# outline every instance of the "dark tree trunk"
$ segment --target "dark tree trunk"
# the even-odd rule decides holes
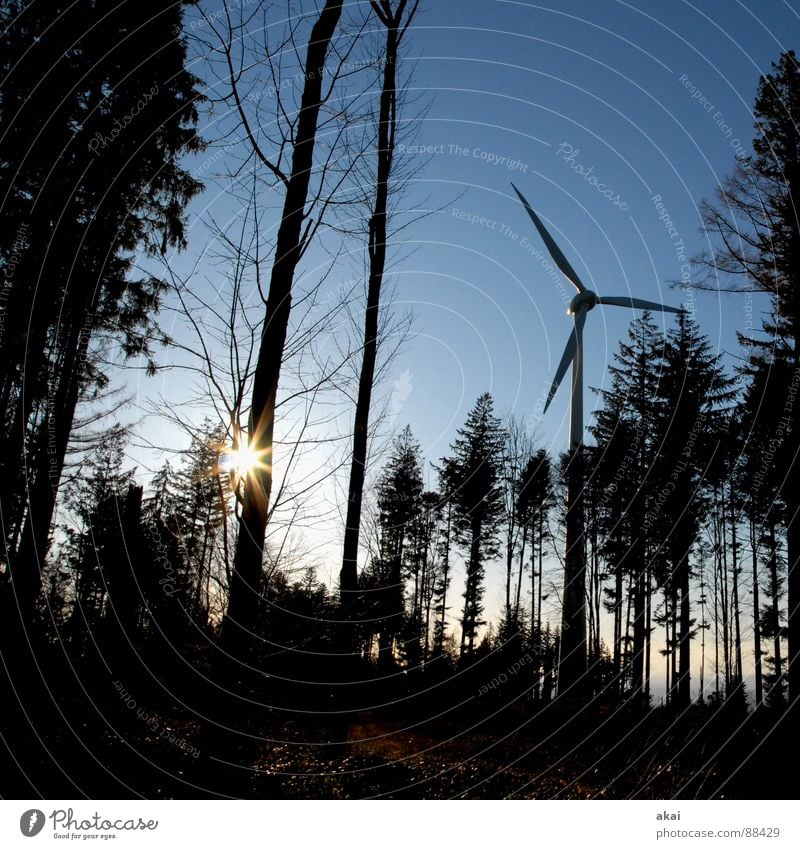
[[[677,690],[679,707],[684,708],[689,706],[691,702],[691,673],[690,669],[691,653],[691,619],[689,553],[688,549],[683,552],[680,567],[680,608],[679,659],[678,685]]]
[[[769,529],[769,570],[771,605],[769,612],[769,618],[773,639],[774,665],[774,675],[775,679],[773,685],[777,698],[772,702],[782,701],[783,680],[783,666],[780,621],[780,595],[778,573],[777,540],[776,540],[774,520],[771,519]]]
[[[295,272],[303,247],[303,224],[313,162],[319,112],[322,104],[322,85],[327,52],[342,13],[343,0],[327,0],[312,29],[307,48],[303,91],[293,146],[291,172],[286,186],[280,226],[278,230],[264,322],[254,377],[249,428],[250,446],[262,458],[262,464],[244,481],[239,531],[230,584],[228,607],[223,625],[223,636],[232,649],[241,645],[256,624],[259,602],[264,544],[272,485],[273,441],[276,399],[291,308],[291,294]]]
[[[513,618],[515,632],[519,632],[520,628],[521,593],[524,570],[524,560],[526,549],[529,526],[527,522],[523,522],[522,529],[522,536],[519,554],[517,583],[515,593],[514,611]],[[531,570],[535,569],[533,558],[534,553],[532,550],[531,561]],[[534,618],[532,615],[531,627],[533,630],[534,622]],[[535,603],[532,595],[532,612]]]
[[[584,551],[583,457],[580,447],[575,450],[570,458],[567,471],[569,497],[571,501],[567,506],[567,537],[571,544],[565,555],[565,573],[558,678],[559,695],[569,691],[572,696],[577,696],[584,686],[587,671],[586,606],[585,590],[586,574]]]
[[[631,670],[632,674],[632,690],[637,699],[643,693],[644,687],[645,632],[646,617],[644,583],[644,570],[637,565],[633,580],[633,642]],[[638,559],[634,559],[634,563],[639,563]]]
[[[340,584],[341,606],[345,619],[349,618],[358,592],[357,558],[358,554],[363,491],[367,458],[370,410],[378,351],[379,317],[380,300],[386,260],[387,220],[389,189],[394,150],[396,125],[396,68],[400,35],[399,31],[406,3],[401,2],[396,13],[392,13],[390,3],[371,4],[386,27],[384,74],[379,106],[378,142],[375,201],[369,224],[369,274],[366,309],[364,323],[363,352],[353,430],[353,452],[351,462]]]
[[[465,654],[473,655],[477,614],[477,596],[479,587],[481,530],[482,530],[480,522],[474,522],[471,532],[470,555],[467,570],[467,574],[464,601],[460,650],[460,655],[463,659]]]
[[[622,623],[623,601],[623,573],[621,567],[618,563],[615,567],[614,608],[613,612],[614,618],[613,659],[612,658],[615,686],[618,694],[622,693],[623,688],[622,671]]]
[[[14,595],[24,624],[31,621],[35,604],[41,588],[42,577],[41,572],[49,545],[50,531],[68,444],[80,391],[83,367],[87,354],[90,334],[84,331],[85,324],[78,325],[74,319],[64,340],[64,353],[54,394],[48,399],[46,413],[39,426],[37,437],[36,474],[29,488],[27,513],[18,550],[10,561]],[[91,307],[86,313],[91,317],[95,311]]]
[[[757,707],[761,705],[763,700],[761,633],[760,608],[758,573],[758,548],[755,537],[755,522],[751,517],[750,522],[750,539],[752,562],[753,623],[754,665],[755,691],[755,703]]]
[[[800,704],[800,494],[797,490],[800,486],[800,458],[797,448],[791,459],[792,466],[788,474],[788,485],[786,493],[788,521],[787,528],[787,571],[788,649],[787,668],[789,687],[789,704],[794,705]],[[797,446],[800,428],[795,420],[793,434],[793,441]]]
[[[738,561],[739,551],[736,522],[736,512],[734,508],[733,493],[731,493],[731,534],[732,578],[732,602],[734,647],[735,687],[739,698],[744,700],[742,651],[741,640],[740,603],[739,594],[739,565]]]
[[[788,594],[788,658],[789,698],[790,704],[800,703],[800,518],[797,511],[800,510],[800,504],[793,504],[794,515],[787,529],[787,548],[788,570],[787,586]],[[797,457],[794,462],[800,462]]]

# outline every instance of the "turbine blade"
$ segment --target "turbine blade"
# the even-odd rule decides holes
[[[574,359],[578,346],[578,342],[581,338],[587,310],[583,305],[575,316],[575,326],[569,338],[553,380],[543,411],[544,416],[559,387],[565,375],[568,368]]]
[[[680,313],[682,309],[638,298],[621,296],[617,297],[598,296],[598,304],[611,305],[651,310],[670,313]]]
[[[522,202],[555,263],[568,280],[579,292],[584,292],[586,288],[537,215],[522,194],[512,182],[512,187]]]
[[[585,323],[586,316],[588,312],[588,308],[586,304],[582,304],[579,309],[577,314],[575,316],[575,323],[578,335],[578,339],[580,339],[582,335],[582,331]]]

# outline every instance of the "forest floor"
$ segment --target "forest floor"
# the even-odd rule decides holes
[[[215,684],[206,691],[181,692],[176,676],[162,675],[150,682],[129,675],[135,684],[99,670],[82,675],[88,686],[77,688],[71,671],[61,686],[51,673],[44,687],[33,678],[15,694],[26,710],[5,710],[0,718],[6,747],[0,794],[3,798],[248,798],[549,799],[796,798],[796,788],[786,781],[797,737],[786,733],[788,717],[728,704],[716,708],[697,704],[681,712],[663,708],[645,710],[610,704],[536,704],[527,692],[461,697],[452,691],[427,700],[421,695],[390,694],[367,709],[330,705],[330,709],[304,712],[302,699],[289,706],[269,703],[273,685],[247,698],[221,699]],[[167,697],[163,682],[175,683]]]

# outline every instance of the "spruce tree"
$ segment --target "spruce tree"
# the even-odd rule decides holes
[[[137,573],[140,564],[141,542],[139,527],[141,504],[141,489],[134,486],[134,471],[124,469],[126,433],[117,426],[87,461],[79,477],[72,481],[66,495],[66,505],[74,521],[63,528],[64,541],[59,559],[74,575],[74,600],[70,624],[71,640],[77,654],[81,654],[89,639],[97,641],[102,622],[111,620],[119,624],[128,639],[135,640],[142,595]]]
[[[465,553],[466,581],[461,621],[460,657],[465,659],[475,652],[478,630],[486,623],[482,620],[485,570],[486,562],[498,555],[500,525],[503,514],[502,454],[505,437],[500,420],[493,413],[493,400],[488,392],[479,397],[451,446],[452,455],[443,461],[443,473],[447,481],[447,490],[452,501],[456,538]]]
[[[611,661],[621,690],[628,682],[635,696],[646,696],[650,684],[647,677],[652,583],[650,550],[654,517],[650,512],[654,489],[653,468],[659,448],[656,429],[659,390],[663,366],[664,338],[648,311],[631,323],[627,341],[621,342],[610,369],[611,388],[598,391],[603,403],[595,415],[595,422],[590,431],[596,441],[591,472],[594,487],[598,492],[595,518],[602,541],[600,546],[614,584],[605,594],[607,610],[614,616],[614,638]],[[631,616],[624,616],[626,587],[631,593]]]
[[[691,559],[708,506],[708,493],[712,478],[712,464],[721,447],[727,425],[727,408],[734,394],[733,381],[723,370],[721,356],[712,354],[711,343],[685,311],[678,316],[676,326],[669,332],[664,350],[664,369],[658,392],[658,453],[655,470],[658,492],[651,507],[657,533],[655,559],[658,580],[668,598],[673,617],[672,629],[675,644],[670,649],[677,654],[677,678],[673,679],[670,697],[677,705],[685,707],[690,703],[690,642],[694,635],[690,589],[692,570]]]
[[[405,607],[405,563],[417,555],[412,546],[413,534],[420,517],[422,491],[421,452],[408,425],[395,439],[390,456],[378,483],[378,498],[380,537],[380,553],[373,565],[374,583],[368,600],[369,619],[375,621],[379,637],[379,664],[389,666],[394,662],[397,636],[403,631]]]
[[[112,337],[126,355],[148,355],[162,284],[156,277],[134,273],[136,251],[155,253],[184,245],[184,208],[202,186],[177,164],[181,154],[202,149],[195,131],[198,80],[185,69],[186,46],[182,36],[183,4],[78,1],[73,3],[8,3],[2,9],[4,94],[0,108],[0,232],[0,265],[14,268],[6,304],[4,330],[0,340],[0,421],[6,432],[6,450],[0,460],[0,508],[15,528],[24,513],[23,531],[13,540],[6,539],[8,563],[24,622],[39,591],[41,561],[45,552],[76,406],[95,382],[105,378],[91,352],[99,340]]]
[[[706,202],[702,208],[705,226],[715,249],[699,259],[708,269],[708,275],[697,284],[706,288],[719,288],[718,271],[730,275],[733,290],[765,293],[771,301],[771,317],[762,324],[768,338],[750,340],[749,351],[752,362],[765,358],[771,368],[770,380],[777,384],[778,404],[759,408],[759,416],[780,442],[786,462],[778,497],[786,504],[787,582],[789,612],[800,610],[800,429],[797,425],[797,396],[800,385],[800,177],[800,65],[793,49],[782,53],[769,74],[760,77],[754,108],[756,134],[753,140],[753,155],[739,159],[731,176],[723,184],[714,202]],[[789,688],[793,701],[800,695],[800,674],[790,674],[800,655],[800,615],[792,613],[788,620]]]

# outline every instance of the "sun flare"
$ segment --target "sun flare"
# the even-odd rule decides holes
[[[231,448],[220,457],[220,468],[240,478],[245,478],[258,469],[266,468],[262,458],[265,453],[265,450],[255,450],[248,444],[235,449]]]

